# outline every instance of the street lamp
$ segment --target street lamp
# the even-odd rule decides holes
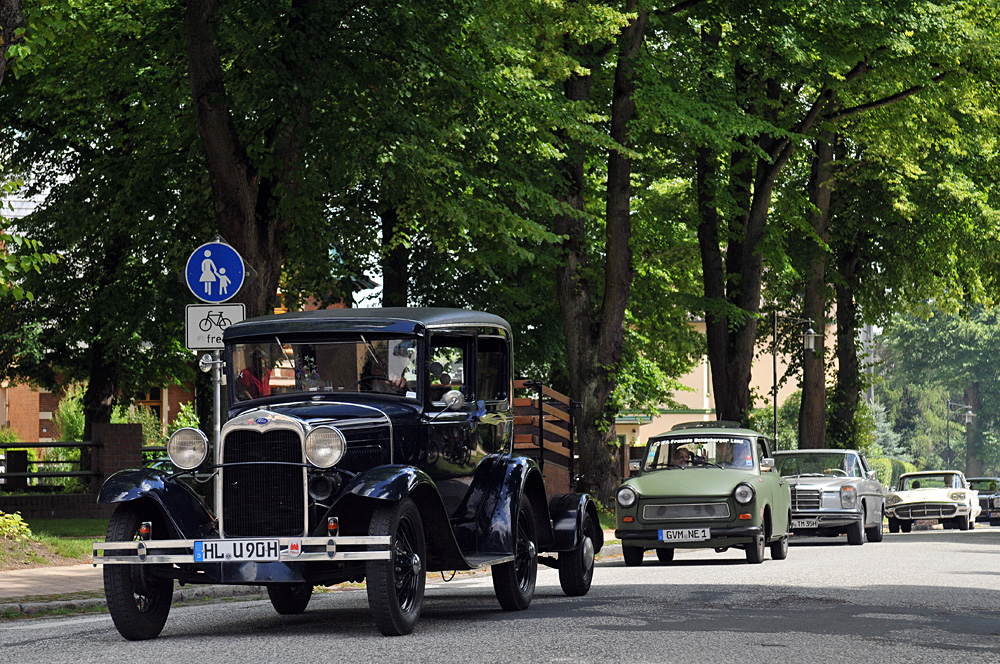
[[[950,446],[950,430],[951,412],[959,411],[964,413],[964,418],[966,426],[972,423],[972,420],[975,415],[972,411],[972,407],[962,403],[956,402],[952,402],[950,398],[946,398],[946,448],[947,458],[946,463],[950,465],[952,462],[952,452]]]
[[[776,450],[778,443],[777,437],[778,431],[778,409],[777,392],[778,388],[777,381],[777,361],[778,315],[776,311],[772,313],[772,369],[773,373],[772,388],[773,414],[773,440]],[[803,346],[804,352],[809,351],[815,352],[822,335],[817,333],[810,327],[803,334]],[[781,317],[798,325],[812,323],[808,319]]]

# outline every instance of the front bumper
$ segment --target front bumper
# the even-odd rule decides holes
[[[391,536],[335,536],[331,537],[304,537],[298,538],[282,537],[261,539],[278,542],[277,555],[262,559],[244,558],[221,560],[205,560],[204,554],[199,558],[196,554],[196,547],[204,551],[206,546],[229,545],[260,540],[236,539],[160,540],[109,542],[94,542],[93,547],[93,564],[179,564],[204,565],[253,563],[264,564],[274,562],[286,563],[354,561],[365,560],[390,560]],[[379,547],[376,551],[370,547]]]
[[[790,530],[795,533],[810,532],[832,528],[843,528],[854,524],[862,520],[862,513],[852,510],[811,510],[809,511],[793,511]],[[815,520],[816,527],[795,527],[796,521]]]
[[[709,527],[710,535],[708,540],[688,541],[664,541],[660,539],[660,530],[671,530],[704,527],[690,524],[685,524],[659,529],[616,529],[615,534],[616,538],[620,539],[623,546],[642,546],[646,548],[722,548],[751,543],[763,533],[762,526]]]

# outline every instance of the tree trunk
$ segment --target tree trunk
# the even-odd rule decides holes
[[[861,249],[855,245],[837,258],[839,278],[835,286],[836,297],[837,341],[836,349],[838,364],[836,383],[833,397],[834,403],[828,426],[828,445],[846,449],[857,449],[860,443],[857,430],[857,414],[860,401],[861,385],[860,364],[857,347],[857,306],[854,295],[857,284],[857,267]]]
[[[978,477],[984,474],[983,450],[983,438],[981,428],[978,424],[979,416],[982,412],[982,396],[979,382],[973,382],[964,389],[964,403],[971,408],[974,415],[971,420],[966,426],[966,453],[965,476],[970,477]]]
[[[25,27],[21,0],[0,0],[0,84],[1,86],[7,69],[7,53],[11,45],[24,41],[14,33],[17,29]]]
[[[802,400],[799,415],[799,449],[817,449],[826,447],[826,392],[825,355],[827,246],[830,238],[829,223],[831,192],[831,167],[834,156],[835,137],[830,131],[823,131],[815,146],[815,155],[808,187],[809,198],[814,208],[811,221],[813,230],[821,245],[811,247],[804,295],[803,308],[804,317],[809,320],[813,330],[818,334],[815,351],[804,351],[803,360]]]
[[[387,307],[407,307],[408,296],[409,266],[409,249],[404,245],[396,241],[396,232],[399,224],[398,209],[394,204],[384,203],[380,214],[382,225],[382,265],[383,285],[382,306]]]

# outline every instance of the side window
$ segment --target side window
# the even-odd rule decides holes
[[[444,394],[451,390],[460,390],[467,398],[471,396],[467,380],[469,373],[469,362],[471,337],[462,337],[446,335],[435,335],[431,341],[429,364],[429,377],[430,397],[432,402],[441,402]]]
[[[847,470],[846,468],[847,476],[859,478],[864,476],[864,471],[858,458],[854,455],[847,455],[846,460]]]
[[[768,449],[767,440],[764,438],[757,438],[757,448],[758,464],[761,459],[767,458],[771,456]]]
[[[477,340],[476,363],[476,385],[475,398],[490,401],[507,401],[509,387],[508,368],[509,364],[508,353],[508,345],[505,338],[491,336],[479,336]]]

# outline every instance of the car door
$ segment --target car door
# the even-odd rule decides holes
[[[769,471],[761,471],[762,484],[766,487],[766,495],[771,506],[772,522],[772,533],[786,533],[789,527],[790,501],[790,491],[787,481],[773,468]],[[762,436],[757,438],[756,449],[758,468],[765,458],[773,460],[769,440]]]
[[[884,498],[884,489],[872,470],[865,456],[850,454],[847,467],[851,467],[852,462],[858,476],[859,499],[864,500],[866,508],[866,527],[876,525],[882,521]]]

